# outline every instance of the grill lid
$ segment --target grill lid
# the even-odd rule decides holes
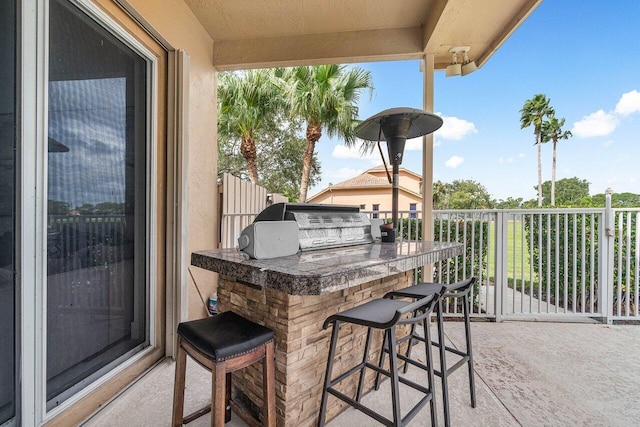
[[[354,206],[311,204],[279,203],[271,206],[262,211],[253,222],[268,221],[295,220],[298,225],[299,233],[300,249],[304,251],[371,243],[375,242],[371,234],[371,223],[366,214],[359,212],[359,208]]]

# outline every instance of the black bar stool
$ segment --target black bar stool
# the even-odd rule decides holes
[[[263,426],[275,427],[275,387],[274,334],[272,330],[250,321],[239,315],[229,311],[204,319],[180,323],[178,329],[176,364],[172,424],[175,427],[188,423],[211,411],[211,426],[222,427],[230,418],[230,406],[250,425],[259,425],[258,421],[243,411],[230,398],[231,373],[262,359],[263,381]],[[186,364],[187,354],[212,374],[212,391],[211,404],[185,417],[183,417]]]
[[[318,426],[324,427],[328,394],[331,394],[386,426],[404,426],[415,416],[426,403],[430,402],[432,426],[437,426],[437,418],[434,392],[433,394],[434,376],[432,355],[430,345],[425,345],[427,362],[425,366],[428,377],[428,388],[400,376],[398,372],[397,350],[395,345],[389,345],[390,367],[388,371],[382,367],[369,362],[368,357],[373,329],[384,330],[386,343],[396,343],[395,325],[429,323],[424,320],[430,315],[440,296],[436,293],[414,302],[409,302],[390,299],[377,299],[329,317],[325,320],[323,328],[333,325],[321,404]],[[332,371],[340,324],[344,322],[368,327],[364,353],[362,362],[332,380]],[[390,377],[393,413],[393,420],[387,418],[360,403],[365,376],[365,368],[369,368],[379,373]],[[402,418],[400,408],[399,382],[424,393],[424,397]],[[360,373],[355,399],[348,397],[333,387],[355,373]],[[425,326],[424,331],[426,337],[430,337],[429,329]]]
[[[425,334],[424,338],[417,334],[413,324],[410,336],[410,344],[407,349],[406,358],[410,359],[412,345],[415,341],[430,342],[439,349],[440,363],[440,370],[434,370],[435,375],[441,376],[445,425],[450,426],[450,417],[448,387],[448,376],[466,363],[468,367],[471,407],[476,408],[476,401],[470,323],[470,308],[469,295],[476,279],[471,278],[466,280],[452,284],[446,285],[435,283],[421,283],[386,294],[384,298],[410,298],[418,300],[432,294],[441,293],[441,298],[438,299],[436,308],[438,333],[438,341],[433,341]],[[462,298],[466,341],[466,352],[447,346],[445,342],[442,300],[445,298]],[[447,351],[462,357],[454,364],[447,367],[446,356]],[[385,352],[381,352],[380,367],[384,361]],[[379,374],[376,380],[376,387],[379,387]],[[405,364],[405,372],[409,364]]]

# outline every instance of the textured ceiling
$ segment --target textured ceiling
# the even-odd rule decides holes
[[[219,69],[234,69],[267,66],[369,61],[419,58],[426,53],[435,55],[436,69],[443,69],[450,61],[450,47],[466,45],[471,46],[469,56],[481,66],[535,8],[543,0],[184,0],[214,40],[214,62]]]

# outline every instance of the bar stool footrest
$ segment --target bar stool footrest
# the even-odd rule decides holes
[[[184,417],[183,422],[185,424],[187,424],[204,415],[210,412],[211,412],[211,406],[210,404],[206,406]]]

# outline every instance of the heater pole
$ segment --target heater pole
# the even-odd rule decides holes
[[[397,230],[398,224],[398,209],[399,187],[399,165],[397,161],[393,161],[393,166],[392,192],[392,216],[393,228]]]

